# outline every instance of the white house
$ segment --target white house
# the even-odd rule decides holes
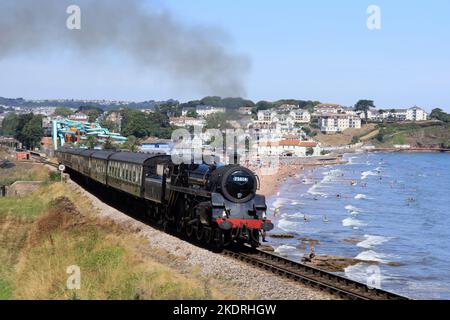
[[[285,139],[279,141],[275,140],[262,142],[258,144],[258,152],[259,156],[268,156],[291,157],[321,156],[321,149],[317,143],[313,141],[306,141]]]
[[[200,105],[196,107],[196,111],[199,116],[202,117],[206,118],[208,116],[217,113],[225,113],[226,111],[226,109],[224,108],[209,106]]]
[[[298,109],[290,112],[290,116],[294,121],[294,123],[299,124],[305,124],[310,123],[311,119],[311,114],[306,110]]]
[[[406,113],[406,120],[411,121],[424,121],[428,120],[428,115],[426,111],[416,106],[412,108],[409,108]]]
[[[318,124],[320,127],[322,132],[327,134],[331,134],[343,132],[345,130],[352,128],[357,129],[361,128],[361,118],[357,116],[353,115],[343,114],[324,114],[318,117]]]
[[[320,104],[314,107],[314,113],[319,115],[322,114],[337,114],[342,113],[344,112],[344,108],[341,106],[337,104]]]
[[[183,116],[181,117],[174,117],[170,118],[170,124],[179,127],[192,127],[190,126],[198,127],[202,127],[206,125],[206,121],[204,119],[200,119]]]

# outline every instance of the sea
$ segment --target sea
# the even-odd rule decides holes
[[[280,192],[268,199],[270,217],[274,220],[276,227],[272,234],[293,234],[293,239],[267,238],[278,253],[297,261],[311,252],[311,244],[316,255],[328,255],[354,258],[361,262],[346,268],[340,275],[416,299],[450,299],[450,154],[430,153],[361,153],[345,155],[346,164],[320,167],[297,174],[287,180],[281,187]]]

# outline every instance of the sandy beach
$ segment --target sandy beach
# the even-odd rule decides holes
[[[290,177],[301,176],[304,171],[316,167],[327,165],[344,163],[342,156],[329,156],[325,157],[320,157],[308,159],[308,158],[303,159],[301,158],[281,160],[280,166],[275,174],[271,175],[265,175],[262,168],[251,168],[258,176],[260,180],[260,189],[258,193],[267,197],[267,198],[276,194],[283,183]]]
[[[260,179],[260,189],[258,193],[267,197],[267,198],[276,194],[279,190],[281,186],[289,177],[293,177],[296,175],[301,175],[303,171],[307,168],[303,165],[293,165],[289,165],[281,166],[275,175],[265,175],[261,174],[261,170],[256,171]],[[307,167],[311,169],[311,166]]]

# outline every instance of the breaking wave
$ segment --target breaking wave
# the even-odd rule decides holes
[[[356,245],[359,247],[361,247],[367,249],[371,249],[386,242],[387,242],[393,238],[386,238],[388,237],[369,235],[365,235],[365,240],[364,240]]]
[[[350,217],[351,218],[347,218],[342,221],[342,225],[345,227],[360,227],[368,225],[361,221]]]

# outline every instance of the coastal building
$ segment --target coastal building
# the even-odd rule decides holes
[[[290,117],[293,118],[295,124],[306,124],[310,123],[311,119],[311,114],[306,110],[301,109],[297,109],[290,112]]]
[[[273,110],[265,110],[263,111],[259,111],[257,115],[257,123],[262,124],[272,124],[277,115],[277,112]]]
[[[257,117],[257,123],[264,124],[269,124],[269,125],[273,124],[290,125],[292,126],[296,124],[308,124],[311,120],[311,114],[306,110],[300,109],[291,111],[290,113],[281,113],[271,110],[259,111]]]
[[[264,141],[259,143],[258,148],[258,152],[259,156],[268,156],[291,157],[299,157],[316,156],[320,156],[321,152],[321,149],[317,142],[311,141],[303,141],[296,139],[284,139],[277,141],[278,140]]]
[[[299,109],[299,105],[289,104],[282,104],[282,105],[278,107],[278,110],[282,112],[289,112],[294,110]]]
[[[198,118],[200,119],[184,116],[180,116],[182,117],[171,117],[169,120],[171,125],[173,125],[179,127],[184,127],[184,128],[193,126],[196,127],[203,127],[206,125],[206,121],[203,119]]]
[[[339,114],[344,112],[344,108],[341,105],[337,104],[319,104],[314,107],[314,112],[316,115],[327,114]]]
[[[428,120],[428,113],[424,110],[423,109],[416,106],[415,107],[409,108],[406,113],[406,120],[409,121],[424,121]]]
[[[326,134],[331,134],[340,133],[348,129],[357,129],[361,128],[361,119],[359,116],[344,114],[336,114],[330,113],[332,114],[323,114],[318,117],[318,124],[322,132]]]
[[[225,113],[226,111],[226,109],[225,108],[209,106],[200,105],[196,107],[196,111],[199,116],[202,117],[206,118],[206,117],[216,113]]]

